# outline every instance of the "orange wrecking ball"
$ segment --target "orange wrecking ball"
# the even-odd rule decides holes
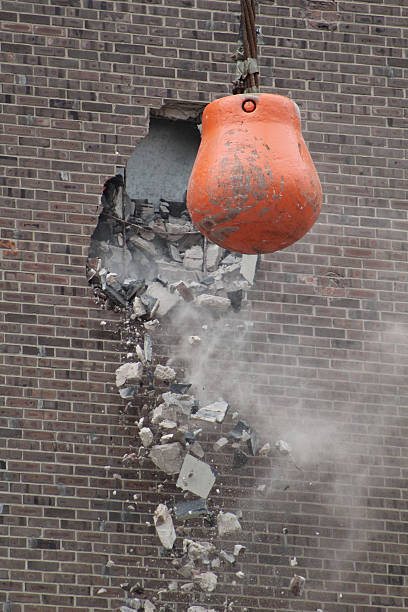
[[[202,124],[202,140],[190,178],[187,193],[187,206],[194,225],[211,241],[229,250],[246,254],[269,253],[286,248],[301,238],[310,230],[320,213],[322,198],[321,185],[314,165],[302,136],[299,110],[296,104],[288,98],[272,94],[240,94],[219,99],[209,104],[204,110]]]

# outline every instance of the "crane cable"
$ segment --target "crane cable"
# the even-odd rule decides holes
[[[240,34],[242,38],[241,43],[237,50],[232,57],[236,64],[236,79],[233,84],[233,94],[259,92],[259,76],[257,44],[257,33],[255,23],[255,14],[256,0],[240,0],[241,6],[241,15]]]

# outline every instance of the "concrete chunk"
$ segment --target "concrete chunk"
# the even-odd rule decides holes
[[[143,427],[139,432],[139,436],[144,447],[148,447],[152,444],[154,437],[152,431],[147,427]]]
[[[234,533],[242,529],[237,517],[234,513],[228,512],[224,513],[221,510],[217,516],[217,523],[218,533],[220,537],[225,536],[223,535]]]
[[[133,310],[134,314],[138,317],[143,317],[146,313],[146,309],[143,303],[140,298],[136,296],[133,301]]]
[[[207,244],[206,255],[206,267],[209,272],[215,271],[217,268],[222,258],[224,251],[220,246],[214,243]]]
[[[192,418],[199,419],[214,423],[216,422],[221,423],[224,419],[229,406],[227,402],[223,400],[220,400],[199,409],[196,413],[192,415]]]
[[[201,294],[194,299],[195,303],[199,306],[213,310],[221,313],[226,312],[229,308],[231,304],[230,299],[219,296],[215,296],[210,294]]]
[[[240,271],[242,276],[252,285],[254,281],[256,270],[257,265],[259,257],[258,255],[243,254],[241,261]]]
[[[169,510],[165,504],[159,504],[156,509],[154,515],[154,522],[157,534],[164,548],[168,549],[172,549],[174,543],[176,539],[176,534],[171,516]]]
[[[176,373],[174,369],[168,366],[158,365],[157,365],[154,371],[154,377],[158,380],[165,381],[163,382],[168,382],[174,380],[176,377]]]
[[[296,596],[301,596],[303,592],[305,584],[305,579],[303,576],[297,575],[295,574],[292,578],[289,585],[289,589],[292,594]]]
[[[195,579],[201,589],[206,592],[212,592],[216,588],[217,582],[217,575],[213,572],[204,572],[198,575]]]
[[[291,453],[292,449],[290,445],[286,442],[282,440],[278,440],[275,444],[275,446],[279,452],[283,455],[287,455]]]
[[[166,315],[180,300],[180,296],[176,293],[172,293],[165,287],[159,282],[154,282],[147,288],[146,294],[150,296],[159,300],[159,304],[158,308],[156,312],[158,317],[162,317]]]
[[[187,454],[182,465],[176,485],[183,490],[187,490],[202,498],[206,498],[215,482],[216,478],[209,465],[189,454]]]
[[[141,381],[143,373],[143,367],[142,363],[138,362],[133,362],[129,363],[126,363],[120,366],[116,371],[116,386],[121,387],[125,385],[130,385],[137,382]]]
[[[184,256],[184,267],[188,270],[201,270],[203,262],[203,250],[201,246],[197,245],[186,250]]]
[[[161,470],[168,474],[178,474],[183,463],[183,450],[181,444],[178,442],[168,444],[156,445],[151,448],[149,456],[155,465]]]
[[[212,543],[205,541],[196,541],[188,539],[183,539],[183,552],[186,553],[190,561],[200,561],[204,563],[209,562],[209,556],[215,552],[216,548]]]
[[[195,499],[182,502],[178,502],[175,506],[175,515],[177,519],[185,519],[192,518],[200,516],[204,516],[208,514],[208,509],[207,504],[205,499]]]

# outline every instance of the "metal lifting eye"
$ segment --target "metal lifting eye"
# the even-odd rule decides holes
[[[244,111],[249,113],[254,111],[256,107],[256,105],[254,101],[249,99],[243,102],[242,107]]]

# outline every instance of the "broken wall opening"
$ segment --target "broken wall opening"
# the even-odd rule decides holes
[[[88,260],[88,279],[98,296],[123,309],[136,297],[149,292],[148,285],[158,281],[174,295],[176,289],[175,284],[184,283],[188,291],[181,287],[172,302],[182,299],[189,302],[203,294],[211,294],[228,300],[233,311],[239,310],[242,298],[242,290],[253,282],[257,257],[231,253],[215,244],[209,243],[193,225],[186,207],[186,192],[190,175],[200,143],[200,124],[203,107],[194,103],[182,105],[168,103],[158,111],[151,112],[149,131],[146,137],[139,142],[124,169],[105,183],[101,201],[102,210],[91,238]],[[150,291],[150,298],[159,291],[163,299],[163,290],[157,287]],[[152,300],[146,298],[148,310],[153,307]],[[164,309],[162,298],[161,315]]]

